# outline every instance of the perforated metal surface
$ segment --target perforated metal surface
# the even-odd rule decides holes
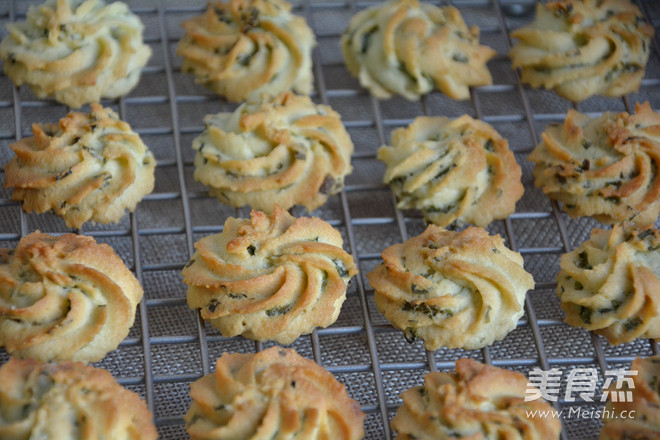
[[[360,273],[351,284],[347,300],[336,324],[295,341],[293,348],[332,371],[367,413],[367,439],[392,439],[389,422],[400,402],[399,393],[422,382],[427,371],[453,369],[455,359],[466,356],[526,373],[532,368],[570,370],[573,366],[598,368],[601,376],[606,369],[627,365],[635,356],[656,354],[659,346],[645,339],[612,348],[605,340],[565,324],[555,291],[559,256],[582,242],[597,223],[588,219],[571,220],[534,187],[527,157],[547,123],[560,122],[572,104],[550,92],[523,88],[506,55],[510,46],[508,31],[532,20],[533,2],[471,0],[450,2],[459,8],[468,24],[481,26],[481,41],[497,50],[498,56],[489,63],[495,84],[473,90],[469,101],[457,102],[435,92],[415,104],[398,98],[376,101],[346,72],[339,47],[339,36],[355,11],[369,4],[350,1],[299,0],[295,12],[306,17],[316,33],[319,44],[314,53],[316,84],[315,101],[330,105],[339,112],[355,143],[354,170],[344,191],[313,213],[334,224],[343,234],[346,248],[359,262]],[[384,167],[375,157],[378,146],[388,142],[390,131],[422,114],[455,117],[465,113],[486,120],[508,140],[523,170],[524,196],[511,218],[493,223],[488,229],[505,237],[510,247],[523,253],[526,269],[533,274],[538,287],[528,294],[525,317],[506,339],[482,350],[470,351],[441,349],[433,353],[426,352],[419,341],[410,344],[378,313],[365,275],[378,263],[383,248],[421,233],[424,227],[419,213],[397,211],[390,191],[381,182]],[[239,338],[225,339],[188,309],[180,271],[193,252],[193,243],[207,234],[219,232],[227,216],[248,216],[248,209],[233,210],[208,197],[205,188],[193,180],[191,140],[203,130],[203,116],[235,108],[195,83],[191,76],[180,73],[180,60],[175,54],[183,20],[203,11],[205,1],[138,0],[127,2],[146,24],[145,36],[154,53],[138,87],[130,95],[117,101],[103,103],[115,108],[143,138],[158,160],[155,191],[139,205],[135,213],[112,225],[87,225],[79,232],[111,245],[134,271],[145,288],[145,300],[140,304],[135,326],[121,347],[96,365],[110,370],[121,383],[143,395],[152,411],[161,436],[166,439],[187,438],[182,419],[189,405],[188,384],[212,370],[215,360],[225,351],[251,352],[269,346]],[[30,134],[32,122],[56,122],[68,109],[52,101],[38,101],[27,88],[16,89],[8,78],[0,76],[0,160],[5,164],[12,155],[7,145]],[[26,215],[11,199],[10,189],[0,189],[0,246],[13,247],[22,236],[37,229],[53,233],[68,231],[61,220],[51,215]],[[581,112],[632,111],[636,101],[649,100],[655,110],[660,109],[660,54],[656,35],[647,74],[639,92],[620,99],[595,97],[575,106]],[[601,425],[598,419],[564,419],[563,439],[596,439]],[[22,20],[30,2],[0,1],[0,21]],[[657,32],[660,25],[660,1],[639,0],[638,4]],[[8,358],[2,350],[0,363]]]

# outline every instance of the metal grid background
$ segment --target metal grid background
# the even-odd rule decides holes
[[[458,7],[468,24],[481,26],[481,41],[499,52],[489,64],[495,84],[472,90],[470,100],[457,102],[435,92],[414,103],[397,98],[382,102],[373,98],[346,72],[339,47],[339,36],[356,10],[372,4],[345,0],[301,0],[295,3],[295,13],[305,16],[317,35],[318,45],[314,52],[315,101],[330,105],[340,113],[356,147],[353,174],[347,178],[346,189],[312,214],[327,220],[342,232],[346,248],[359,263],[360,274],[353,280],[339,319],[334,325],[298,339],[292,346],[301,354],[313,359],[336,375],[367,414],[365,426],[368,439],[393,439],[388,423],[400,404],[399,393],[422,382],[427,371],[452,370],[456,359],[468,357],[526,373],[532,368],[569,370],[574,367],[597,367],[602,380],[604,370],[627,366],[635,356],[658,354],[658,345],[645,339],[615,347],[586,331],[566,326],[555,292],[559,257],[586,239],[592,227],[599,225],[591,219],[569,219],[534,186],[527,157],[547,123],[561,122],[572,104],[550,92],[523,88],[506,55],[510,47],[508,31],[532,20],[532,1],[474,0],[446,2]],[[444,349],[426,353],[420,341],[410,344],[384,320],[373,303],[373,292],[364,276],[378,263],[383,248],[418,234],[425,228],[420,215],[412,211],[398,211],[390,191],[380,182],[385,167],[375,158],[377,147],[388,142],[390,131],[423,114],[456,117],[465,113],[486,120],[508,140],[522,168],[525,194],[511,218],[491,224],[489,232],[502,234],[510,247],[524,254],[526,268],[536,278],[536,289],[528,294],[524,317],[511,335],[485,349],[469,351]],[[219,232],[227,216],[248,216],[248,209],[231,209],[208,197],[205,188],[193,180],[191,140],[203,130],[202,118],[207,114],[236,108],[193,82],[192,76],[180,73],[180,58],[174,54],[182,32],[180,22],[203,11],[206,1],[136,0],[127,2],[145,24],[145,38],[154,52],[138,86],[127,98],[103,103],[116,109],[143,138],[158,160],[155,191],[141,202],[135,213],[112,225],[86,225],[79,231],[111,245],[133,270],[145,289],[145,299],[139,306],[135,325],[121,346],[96,365],[111,371],[120,383],[145,397],[162,439],[187,439],[182,418],[190,404],[188,384],[213,370],[215,360],[225,351],[251,352],[269,346],[240,338],[225,339],[187,308],[180,270],[192,254],[194,242],[207,234]],[[57,122],[69,109],[52,101],[37,100],[25,86],[17,90],[6,76],[0,76],[0,160],[4,165],[12,155],[7,145],[31,133],[32,122]],[[642,11],[656,30],[646,77],[639,92],[620,99],[594,97],[575,106],[578,110],[596,115],[604,111],[633,111],[635,102],[649,100],[655,110],[660,109],[660,1],[637,0]],[[0,245],[13,248],[21,237],[37,229],[53,234],[68,231],[61,220],[49,214],[25,214],[11,199],[10,189],[0,189]],[[563,439],[597,439],[599,419],[564,419]],[[31,1],[0,1],[0,22],[22,20]],[[0,362],[7,361],[7,354],[0,350]],[[560,399],[559,408],[568,406]]]

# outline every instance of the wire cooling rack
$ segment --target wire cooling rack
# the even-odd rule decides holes
[[[330,105],[339,112],[355,144],[354,169],[343,192],[313,213],[330,222],[344,235],[345,247],[359,263],[360,274],[350,283],[348,297],[336,324],[298,339],[292,347],[334,373],[367,413],[365,427],[368,439],[393,439],[388,423],[401,403],[399,393],[422,382],[427,371],[453,370],[455,360],[465,356],[527,374],[533,368],[559,368],[565,375],[574,367],[599,369],[601,393],[605,370],[627,367],[634,357],[658,354],[658,345],[644,339],[614,347],[596,335],[566,325],[555,293],[559,256],[585,241],[592,227],[600,226],[591,219],[570,219],[534,187],[528,155],[548,123],[561,122],[572,104],[550,92],[524,88],[506,55],[510,47],[509,32],[533,19],[533,1],[475,0],[444,2],[458,7],[468,24],[481,27],[481,42],[495,48],[498,54],[489,64],[495,84],[474,89],[469,100],[457,102],[435,92],[414,103],[397,98],[386,101],[374,100],[345,70],[338,40],[354,12],[372,3],[345,1],[303,0],[295,3],[294,13],[305,16],[317,35],[318,45],[314,52],[315,101]],[[397,210],[391,192],[381,183],[384,167],[376,158],[377,147],[388,142],[390,131],[421,115],[459,116],[466,113],[486,121],[507,138],[523,170],[525,194],[511,218],[491,224],[489,231],[504,236],[509,246],[524,255],[526,269],[534,275],[537,289],[528,293],[524,317],[509,336],[487,348],[470,351],[442,349],[426,353],[420,341],[410,344],[378,313],[365,275],[379,262],[382,249],[422,232],[424,225],[418,212]],[[139,306],[135,325],[121,346],[96,365],[112,372],[119,382],[145,397],[162,439],[186,439],[183,417],[190,403],[189,384],[213,370],[216,359],[225,351],[252,352],[270,346],[239,338],[224,338],[187,307],[180,271],[193,253],[193,243],[206,235],[219,232],[227,216],[248,216],[248,209],[232,209],[207,196],[206,189],[193,180],[191,140],[203,130],[202,119],[207,114],[236,108],[193,82],[192,76],[181,73],[175,47],[183,32],[179,23],[204,11],[205,1],[139,0],[127,2],[145,24],[145,38],[154,53],[137,88],[125,98],[103,103],[116,109],[142,137],[158,159],[155,191],[141,202],[135,212],[113,225],[86,225],[79,232],[111,245],[133,270],[145,289],[145,299]],[[12,155],[7,145],[31,133],[32,122],[57,122],[69,109],[52,101],[37,100],[25,86],[17,90],[6,76],[0,76],[0,160],[5,164]],[[635,101],[650,101],[654,109],[660,109],[660,53],[659,49],[660,1],[638,0],[637,4],[656,29],[651,56],[640,92],[620,99],[595,97],[574,106],[580,111],[596,115],[605,111],[633,111]],[[0,189],[0,245],[13,248],[21,237],[37,229],[52,233],[68,232],[61,219],[48,214],[25,214],[11,198],[10,189]],[[596,439],[602,422],[596,417],[564,417],[562,439]],[[3,23],[23,19],[30,1],[0,1],[0,19]],[[581,405],[588,410],[602,405],[559,400],[558,409]],[[0,363],[9,358],[0,350]]]

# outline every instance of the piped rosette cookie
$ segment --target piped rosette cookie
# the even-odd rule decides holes
[[[650,50],[650,42],[654,32],[654,27],[645,22],[639,9],[627,0],[564,0],[537,4],[535,22],[511,32],[511,37],[519,40],[510,52],[514,68],[521,68],[523,81],[536,88],[542,87],[553,90],[564,98],[577,102],[596,94],[611,96],[620,96],[638,89],[644,76]]]
[[[88,362],[100,361],[109,351],[114,350],[127,335],[134,321],[136,307],[144,293],[138,281],[111,247],[105,244],[98,244],[92,237],[70,234],[56,236],[35,232],[21,239],[16,249],[0,249],[0,343],[13,357],[38,359],[44,361],[57,361],[70,360]]]
[[[571,252],[563,255],[560,262],[561,270],[557,277],[557,292],[566,315],[566,322],[573,326],[585,328],[603,336],[613,345],[632,341],[637,338],[660,338],[660,231],[653,228],[646,229],[615,225],[611,230],[593,229],[589,239]]]
[[[599,440],[624,440],[631,439],[635,440],[656,439],[660,430],[660,391],[659,387],[660,369],[660,357],[655,356],[648,358],[636,358],[632,363],[630,370],[620,383],[614,381],[605,391],[608,398],[603,417],[604,426],[600,433]]]
[[[33,137],[25,138],[9,146],[16,154],[5,167],[5,187],[14,187],[13,199],[19,201],[25,211],[40,213],[50,211],[63,218],[67,226],[78,228],[88,221],[106,224],[119,221],[125,214],[125,210],[133,211],[142,198],[153,190],[156,161],[152,153],[126,122],[120,120],[115,112],[98,104],[92,104],[90,113],[70,112],[58,124],[32,124]]]
[[[525,401],[526,393],[529,387],[527,378],[520,373],[480,363],[471,359],[458,359],[455,372],[431,372],[424,377],[424,385],[405,390],[402,394],[403,405],[392,420],[391,427],[398,432],[395,440],[448,440],[452,439],[515,440],[558,440],[561,432],[561,421],[556,417],[540,415],[553,412],[553,406],[542,400]]]
[[[224,203],[237,207],[247,205],[254,209],[271,213],[275,204],[285,209],[302,204],[309,212],[325,203],[330,195],[336,194],[344,187],[344,177],[352,171],[350,161],[353,150],[353,144],[337,113],[328,106],[314,104],[309,97],[299,96],[287,92],[274,97],[262,97],[262,101],[248,101],[237,108],[234,112],[209,115],[204,119],[206,130],[193,141],[193,148],[196,152],[194,179],[210,187],[210,194]]]
[[[660,115],[652,110],[648,103],[636,105],[636,114],[620,113],[606,113],[596,119],[572,109],[568,111],[563,125],[549,125],[542,135],[542,141],[529,156],[529,160],[535,162],[534,177],[535,183],[548,197],[562,202],[563,209],[571,216],[591,216],[603,223],[609,224],[626,222],[633,222],[639,225],[653,225],[660,213],[660,177],[658,170],[660,163]]]
[[[443,346],[450,348],[479,349],[502,339],[515,328],[518,320],[522,315],[526,292],[534,287],[533,276],[524,270],[522,256],[504,246],[504,241],[499,235],[491,236],[484,229],[472,227],[460,232],[450,231],[430,224],[423,233],[404,242],[385,249],[382,255],[384,261],[366,275],[375,291],[375,301],[378,308],[395,327],[402,330],[407,340],[422,339],[427,350],[435,350]]]
[[[329,372],[314,362],[299,355],[292,349],[273,347],[257,353],[225,353],[217,360],[215,372],[192,383],[190,393],[193,402],[185,418],[187,432],[193,440],[199,440],[213,438],[254,440],[275,438],[284,440],[305,439],[361,440],[365,434],[363,426],[365,416],[358,403],[349,396],[344,386]]]
[[[201,316],[228,337],[240,335],[257,340],[274,340],[282,344],[289,344],[301,335],[310,333],[317,327],[326,327],[336,321],[345,298],[348,282],[357,272],[353,258],[341,248],[343,242],[340,233],[320,218],[295,218],[277,206],[271,216],[253,209],[250,219],[229,218],[225,223],[223,232],[205,237],[195,244],[196,252],[183,270],[184,281],[188,286],[187,298],[189,307],[201,310]]]
[[[50,97],[75,109],[87,103],[99,102],[102,98],[116,98],[126,94],[138,83],[142,70],[151,55],[151,48],[143,42],[143,25],[139,17],[131,12],[126,4],[118,1],[107,4],[102,0],[48,0],[43,4],[29,9],[25,21],[7,24],[8,35],[0,44],[0,56],[4,61],[4,72],[18,85],[27,84],[38,98]]]
[[[316,43],[314,35],[304,18],[291,13],[291,4],[283,0],[223,0],[209,2],[206,12],[182,23],[186,33],[178,45],[177,53],[183,57],[182,71],[194,74],[197,81],[231,101],[242,102],[252,95],[258,96],[263,93],[274,95],[291,89],[298,93],[307,94],[311,92],[313,79],[311,52]]]
[[[391,138],[392,146],[382,146],[378,152],[378,159],[387,164],[383,182],[388,184],[397,197],[397,207],[403,209],[421,209],[426,221],[444,227],[454,223],[470,223],[483,228],[496,219],[503,219],[515,211],[515,204],[521,198],[524,191],[521,181],[521,169],[506,141],[491,125],[464,115],[456,119],[440,117],[417,117],[410,126],[393,130]]]
[[[486,64],[496,53],[492,48],[479,44],[479,27],[467,27],[458,9],[451,6],[440,7],[416,0],[391,0],[365,9],[355,14],[341,37],[341,45],[347,68],[377,98],[386,99],[394,95],[400,95],[410,100],[419,100],[421,96],[436,89],[455,99],[468,99],[470,94],[469,87],[492,84],[492,78]]]
[[[33,359],[19,360],[13,358],[0,367],[0,438],[5,440],[28,439],[66,440],[79,439],[146,440],[156,440],[158,436],[151,413],[139,395],[121,386],[108,371],[75,362],[51,363],[41,363]]]

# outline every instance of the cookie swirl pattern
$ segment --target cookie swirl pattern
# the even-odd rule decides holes
[[[108,245],[98,243],[91,237],[69,234],[56,237],[36,231],[21,239],[16,249],[0,249],[0,344],[14,357],[25,358],[29,357],[45,361],[58,361],[69,360],[91,362],[100,360],[126,337],[134,321],[136,307],[143,295],[141,286],[123,262]]]
[[[68,362],[59,364],[41,363],[32,359],[20,360],[12,358],[0,368],[0,439],[38,439],[60,440],[83,439],[156,440],[158,436],[152,417],[144,401],[135,393],[120,386],[108,371],[78,363]]]
[[[660,393],[659,389],[660,367],[660,357],[655,356],[650,358],[636,358],[632,363],[630,371],[637,373],[623,381],[622,388],[615,389],[616,383],[607,389],[609,399],[606,405],[603,419],[604,425],[599,437],[600,440],[652,439],[657,438],[660,431]],[[615,403],[611,397],[616,393],[617,398],[622,392],[627,399],[618,399]]]
[[[435,350],[440,347],[474,349],[481,348],[503,338],[514,329],[523,312],[526,291],[534,287],[533,277],[524,270],[521,255],[505,247],[504,240],[498,235],[490,237],[484,229],[472,227],[460,232],[449,231],[434,225],[429,225],[423,233],[401,244],[397,244],[386,249],[382,255],[384,261],[366,276],[375,290],[375,301],[378,308],[396,328],[403,330],[405,337],[411,342],[416,338],[421,338],[427,350]]]
[[[645,22],[638,8],[626,0],[565,0],[537,4],[535,22],[511,32],[511,37],[521,40],[509,51],[515,68],[521,68],[523,81],[536,88],[541,87],[554,90],[559,95],[575,102],[583,100],[593,95],[621,96],[638,89],[644,76],[650,48],[650,41],[654,33],[653,27]]]
[[[151,48],[144,44],[142,36],[143,25],[139,18],[131,12],[126,4],[118,1],[107,5],[101,0],[47,0],[43,5],[29,9],[26,21],[7,24],[8,35],[0,44],[0,56],[4,61],[4,72],[18,85],[27,84],[38,98],[51,97],[70,107],[77,108],[87,103],[99,102],[103,98],[116,98],[126,94],[137,84],[142,70],[151,55]]]
[[[606,113],[595,119],[572,109],[568,111],[563,125],[550,125],[542,135],[542,141],[529,156],[529,160],[535,162],[534,177],[536,186],[542,189],[547,196],[563,203],[562,207],[570,216],[591,216],[602,223],[611,224],[627,221],[643,225],[653,224],[660,214],[660,176],[658,172],[660,161],[660,115],[654,112],[648,103],[636,105],[636,114],[620,113]]]
[[[238,102],[266,93],[272,95],[291,89],[298,93],[307,94],[311,92],[313,82],[311,52],[316,43],[314,35],[304,19],[291,13],[291,4],[283,0],[229,0],[225,1],[210,1],[206,12],[183,23],[186,32],[178,46],[177,53],[183,57],[182,71],[194,74],[197,81],[231,101]]]
[[[153,190],[156,161],[137,133],[133,132],[126,122],[119,120],[116,112],[92,103],[90,114],[71,112],[58,124],[32,124],[34,137],[25,138],[10,146],[16,155],[5,167],[6,176],[5,187],[14,187],[13,199],[19,201],[27,212],[43,213],[50,210],[64,219],[67,226],[79,228],[89,220],[99,223],[117,222],[124,216],[126,209],[132,212],[139,201]]]
[[[531,415],[540,411],[553,411],[552,406],[541,400],[526,402],[525,397],[528,381],[523,374],[479,363],[471,359],[459,359],[456,363],[456,371],[452,373],[432,372],[425,376],[424,385],[412,388],[402,393],[403,406],[399,409],[391,424],[393,429],[398,431],[397,440],[441,440],[474,438],[475,439],[494,440],[504,438],[512,440],[555,440],[559,438],[561,427],[560,419],[552,417],[535,417]]]
[[[573,326],[586,328],[604,336],[612,345],[629,342],[637,338],[660,338],[660,231],[654,228],[644,229],[625,227],[616,224],[611,230],[594,229],[589,240],[571,252],[563,255],[560,262],[561,270],[557,277],[558,284],[557,292],[566,315],[566,322]]]
[[[479,44],[479,27],[467,27],[458,9],[451,7],[440,7],[416,0],[393,0],[358,12],[351,20],[340,40],[347,68],[354,76],[358,77],[362,86],[369,89],[376,98],[386,99],[394,95],[400,95],[410,100],[418,100],[420,96],[437,89],[454,99],[469,99],[469,86],[492,85],[492,78],[485,63],[497,53],[490,48]]]
[[[325,203],[329,195],[335,194],[343,188],[345,176],[351,172],[350,158],[353,151],[353,144],[337,113],[327,106],[314,104],[310,98],[286,92],[274,97],[264,97],[262,101],[247,102],[238,107],[233,113],[222,113],[207,116],[204,121],[207,129],[193,141],[193,149],[197,151],[195,159],[195,179],[210,187],[210,194],[224,203],[237,207],[248,205],[252,208],[271,213],[275,204],[287,209],[300,204],[310,211]]]
[[[349,397],[344,386],[330,373],[314,362],[300,356],[292,349],[273,347],[255,354],[225,353],[217,360],[215,372],[200,379],[192,384],[190,393],[193,402],[185,418],[187,431],[193,440],[213,438],[222,439],[253,439],[276,438],[284,440],[311,439],[359,440],[365,436],[363,425],[365,417],[358,403]]]
[[[201,309],[201,316],[228,337],[239,335],[258,340],[274,340],[282,344],[289,344],[302,334],[311,333],[315,327],[325,327],[336,321],[345,298],[347,283],[358,272],[352,257],[342,249],[342,239],[339,232],[319,218],[294,218],[287,212],[277,206],[271,216],[253,209],[250,220],[230,218],[225,222],[223,232],[205,237],[195,244],[196,252],[183,270],[184,281],[188,286],[188,305],[194,309]]]
[[[393,130],[391,138],[392,146],[380,147],[377,157],[387,165],[384,182],[390,186],[396,195],[399,208],[405,209],[416,208],[422,211],[426,221],[444,227],[456,222],[485,227],[493,220],[505,218],[515,210],[515,203],[521,198],[524,191],[521,181],[521,169],[508,146],[508,142],[486,123],[464,115],[454,120],[442,117],[417,117],[409,127]]]

